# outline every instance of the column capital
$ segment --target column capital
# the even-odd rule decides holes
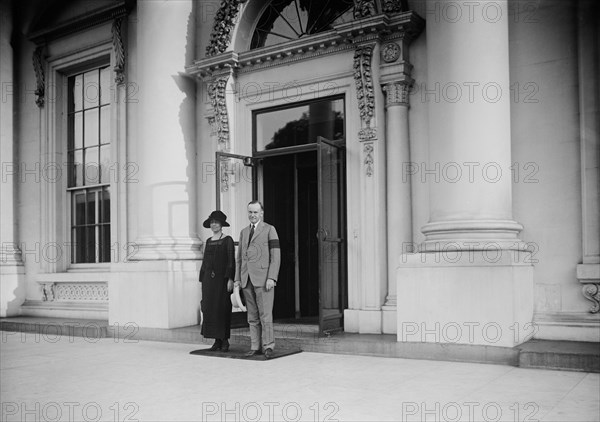
[[[385,107],[387,108],[400,105],[409,107],[409,99],[408,97],[411,85],[411,82],[407,81],[397,81],[395,82],[390,82],[383,85],[382,88],[385,93],[386,102]]]

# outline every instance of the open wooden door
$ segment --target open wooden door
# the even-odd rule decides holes
[[[346,242],[345,235],[346,231],[345,214],[345,153],[343,145],[328,140],[322,137],[318,137],[317,142],[318,148],[317,152],[318,158],[317,172],[318,188],[318,213],[319,227],[317,235],[319,243],[319,327],[321,332],[326,334],[332,331],[343,329],[343,311],[345,307],[346,287]]]

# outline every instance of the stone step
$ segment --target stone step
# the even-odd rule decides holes
[[[405,343],[397,342],[397,336],[388,334],[359,334],[339,332],[326,336],[320,335],[317,326],[302,324],[281,324],[275,323],[275,331],[276,344],[285,347],[297,347],[304,351],[311,352],[417,359],[485,363],[537,368],[592,372],[600,372],[600,344],[596,343],[540,340],[531,340],[515,348],[434,343]],[[147,328],[129,324],[121,326],[117,324],[110,325],[104,320],[80,320],[56,318],[23,317],[0,318],[0,329],[3,337],[19,333],[35,335],[37,340],[56,342],[58,336],[72,336],[88,338],[92,341],[98,338],[119,338],[125,342],[154,341],[185,343],[197,345],[211,345],[214,340],[203,338],[200,325],[170,329]],[[230,343],[250,346],[249,330],[246,323],[238,318],[232,321]]]
[[[600,373],[600,343],[567,341],[543,340],[539,340],[533,339],[519,346],[519,366],[523,367],[568,370]]]

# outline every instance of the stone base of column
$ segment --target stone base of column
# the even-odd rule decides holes
[[[121,327],[127,326],[167,329],[200,324],[201,285],[198,281],[200,261],[181,261],[163,260],[163,261],[116,264],[111,267],[112,272],[109,284],[109,324],[117,324]]]
[[[25,283],[25,270],[23,265],[10,265],[2,263],[0,266],[0,317],[7,317],[20,315],[20,308],[25,299],[26,292]]]
[[[382,330],[383,334],[397,334],[397,305],[391,305],[385,304],[387,305],[382,306]]]
[[[144,237],[138,239],[130,244],[128,249],[129,259],[133,261],[170,260],[198,260],[202,258],[201,252],[202,242],[200,239],[188,237]]]
[[[349,333],[372,334],[382,334],[382,310],[366,310],[346,309],[344,312],[344,331]]]
[[[428,223],[421,229],[426,239],[420,247],[420,252],[438,252],[455,249],[466,250],[527,250],[527,244],[518,239],[518,234],[523,228],[522,224],[509,220],[457,220]]]
[[[534,332],[533,322],[533,267],[528,253],[503,250],[491,260],[489,256],[482,252],[457,253],[452,256],[441,253],[420,253],[401,256],[401,262],[397,275],[397,334],[399,342],[449,343],[506,347],[513,347],[531,338]]]
[[[534,314],[535,339],[587,342],[593,342],[600,343],[600,314],[584,313],[544,313],[544,314]]]

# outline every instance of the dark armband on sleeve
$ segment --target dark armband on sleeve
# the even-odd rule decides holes
[[[273,249],[277,248],[278,249],[280,248],[280,244],[279,239],[273,239],[268,241],[268,245],[269,249]]]

